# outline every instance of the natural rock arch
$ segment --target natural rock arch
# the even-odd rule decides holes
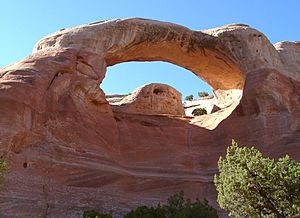
[[[242,67],[238,63],[239,57],[229,48],[237,45],[226,45],[224,42],[228,43],[228,38],[235,40],[236,34],[234,31],[229,31],[229,35],[220,40],[220,37],[214,36],[215,32],[212,30],[211,32],[193,31],[187,28],[174,24],[162,22],[140,19],[126,19],[124,20],[118,20],[94,23],[88,25],[61,31],[44,38],[37,43],[34,52],[50,48],[71,48],[76,49],[83,53],[93,54],[103,59],[104,63],[98,62],[90,63],[95,70],[104,65],[109,66],[124,62],[133,61],[166,61],[177,65],[186,68],[205,80],[214,90],[242,89],[244,84],[245,75],[242,71]],[[255,31],[247,26],[233,26],[232,27],[235,31],[236,28]],[[224,27],[225,32],[230,28]]]
[[[142,203],[154,205],[176,191],[184,190],[189,197],[205,197],[216,204],[215,188],[212,184],[213,175],[217,172],[216,163],[220,155],[224,154],[227,145],[233,137],[245,145],[257,145],[265,154],[275,157],[288,153],[295,159],[299,161],[300,113],[299,92],[300,88],[299,71],[300,48],[297,42],[280,42],[274,47],[262,33],[245,25],[228,25],[214,29],[202,31],[193,31],[175,24],[143,19],[125,19],[123,20],[104,21],[59,31],[46,37],[36,44],[32,55],[0,70],[0,152],[9,162],[10,170],[5,178],[4,185],[5,189],[1,192],[0,214],[4,216],[28,216],[30,207],[31,216],[78,216],[87,208],[111,210],[117,215]],[[205,129],[181,119],[163,116],[128,115],[113,113],[99,85],[105,76],[106,67],[126,61],[144,61],[162,60],[187,68],[210,84],[218,97],[226,99],[227,94],[236,89],[243,89],[243,97],[231,115],[212,130]]]
[[[241,92],[243,88],[247,74],[260,69],[277,69],[282,67],[277,52],[262,33],[246,25],[238,24],[228,25],[220,28],[202,31],[194,31],[176,24],[136,18],[131,19],[118,20],[95,22],[87,25],[63,30],[45,37],[36,44],[34,53],[40,51],[51,49],[75,49],[77,52],[77,70],[85,74],[94,76],[97,75],[98,83],[102,81],[105,76],[106,71],[106,67],[124,62],[133,61],[163,61],[175,64],[189,70],[208,83],[212,88],[219,102],[218,104],[224,107],[233,106],[222,115],[218,117],[218,121],[213,124],[211,128],[215,128],[218,124],[232,112],[240,100]]]

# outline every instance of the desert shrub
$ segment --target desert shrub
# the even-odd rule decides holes
[[[205,108],[197,108],[193,110],[192,113],[193,116],[198,116],[202,115],[207,114],[207,112]]]
[[[162,206],[158,205],[157,207],[153,207],[141,206],[125,215],[124,218],[216,218],[218,217],[216,209],[210,206],[209,205],[207,199],[202,202],[198,200],[192,203],[190,199],[184,199],[184,192],[179,192],[168,198],[167,203]]]
[[[89,210],[91,211],[85,211],[83,214],[83,218],[112,218],[112,215],[110,214],[105,214],[99,213],[93,210]]]
[[[202,202],[197,199],[195,202],[191,202],[190,198],[189,200],[184,198],[184,194],[181,190],[181,192],[177,193],[172,196],[167,200],[167,204],[162,207],[165,209],[167,218],[216,218],[218,217],[216,209],[210,206],[209,205],[207,200],[205,198]]]
[[[200,92],[198,92],[198,96],[200,97],[204,97],[209,96],[208,92],[202,91]]]
[[[132,210],[125,215],[124,214],[124,218],[216,218],[218,217],[216,209],[209,205],[207,200],[205,198],[202,202],[197,199],[194,203],[189,199],[184,198],[184,194],[181,190],[181,192],[175,194],[168,198],[167,203],[162,206],[159,203],[156,207],[140,206]],[[101,214],[95,211],[87,211],[83,213],[83,218],[110,218],[113,217],[109,214]]]
[[[227,153],[225,158],[220,157],[218,164],[220,175],[216,175],[214,180],[218,193],[218,200],[220,207],[229,211],[232,217],[267,217],[265,218],[274,217],[300,217],[300,164],[292,160],[287,156],[278,159],[278,161],[264,157],[261,152],[254,148],[240,147],[234,140],[232,143],[227,149]]]
[[[185,100],[190,101],[194,100],[193,99],[193,95],[189,95],[185,97]]]
[[[165,218],[165,211],[159,204],[158,206],[154,208],[154,207],[141,206],[131,211],[124,216],[124,218]]]
[[[6,161],[2,159],[0,159],[0,187],[2,187],[3,183],[3,179],[4,173],[8,170],[8,166]]]

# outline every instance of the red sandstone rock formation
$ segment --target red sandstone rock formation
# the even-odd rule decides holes
[[[216,205],[216,194],[212,179],[217,170],[216,161],[225,151],[232,138],[245,145],[256,145],[263,153],[272,157],[276,157],[288,154],[296,160],[300,161],[300,63],[300,45],[295,42],[283,42],[273,46],[262,33],[246,25],[228,25],[214,29],[202,31],[194,31],[175,24],[142,19],[127,19],[98,22],[60,31],[45,37],[36,45],[32,55],[0,70],[0,148],[1,156],[7,158],[10,168],[5,177],[4,186],[0,196],[0,217],[80,217],[85,209],[94,209],[103,211],[112,211],[116,217],[128,210],[141,204],[155,204],[177,191],[184,190],[188,197],[208,198],[211,203]],[[105,75],[106,67],[126,61],[157,61],[157,60],[170,62],[188,69],[206,81],[213,89],[218,98],[227,108],[201,118],[190,119],[171,116],[134,114],[113,112],[99,86]],[[241,99],[234,97],[235,90],[243,90],[243,95]]]
[[[185,115],[184,108],[182,104],[182,94],[172,87],[168,85],[156,83],[150,83],[152,84],[145,85],[134,90],[133,93],[125,97],[119,102],[113,103],[112,108],[113,112],[119,112],[141,114],[154,114]]]

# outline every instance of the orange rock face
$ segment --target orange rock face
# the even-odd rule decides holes
[[[150,83],[152,84],[145,85],[134,90],[133,93],[125,97],[121,101],[111,104],[113,112],[121,112],[135,114],[147,114],[152,115],[156,114],[175,115],[185,115],[184,108],[182,104],[182,97],[181,93],[169,85],[156,83]]]
[[[111,211],[116,218],[130,209],[142,204],[155,204],[162,201],[175,192],[182,190],[191,198],[208,198],[211,203],[217,206],[215,188],[212,182],[213,176],[217,171],[217,160],[225,151],[232,138],[245,145],[256,145],[266,156],[277,157],[288,154],[296,160],[300,161],[300,96],[299,63],[300,45],[295,42],[282,42],[273,46],[262,33],[246,25],[228,25],[214,29],[202,31],[194,31],[175,24],[142,19],[125,19],[99,22],[60,31],[44,38],[38,42],[31,56],[0,70],[0,155],[8,160],[9,170],[5,176],[4,184],[0,197],[0,217],[80,217],[85,209],[93,209],[105,212]],[[105,76],[106,67],[126,61],[158,61],[170,62],[190,70],[211,85],[221,105],[225,105],[223,109],[201,118],[192,119],[179,116],[160,114],[126,113],[119,111],[113,111],[99,85]],[[241,98],[234,95],[244,90]]]

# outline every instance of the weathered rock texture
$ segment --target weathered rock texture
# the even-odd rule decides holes
[[[80,217],[83,211],[90,208],[105,211],[112,211],[116,216],[140,204],[155,204],[177,191],[182,190],[190,197],[208,198],[211,203],[216,205],[216,194],[212,179],[217,170],[216,161],[225,151],[232,138],[245,145],[255,145],[266,155],[277,157],[286,154],[299,161],[300,157],[300,100],[299,43],[291,42],[278,43],[275,48],[262,33],[246,25],[229,25],[205,31],[194,31],[175,24],[143,19],[125,19],[99,22],[60,31],[45,37],[36,45],[32,55],[0,70],[0,146],[1,156],[7,158],[10,168],[5,177],[4,186],[0,196],[0,217]],[[190,70],[211,85],[220,101],[228,101],[233,90],[243,89],[243,95],[240,101],[225,102],[230,110],[220,110],[199,120],[191,120],[174,116],[131,114],[119,112],[113,112],[99,86],[105,75],[106,67],[126,61],[158,61],[170,62]]]
[[[182,94],[172,87],[168,85],[156,83],[150,83],[152,84],[145,85],[134,90],[133,93],[123,98],[120,102],[112,103],[112,110],[115,112],[133,113],[140,114],[158,114],[181,115],[185,115],[184,108],[182,104]]]
[[[119,102],[123,100],[122,99],[129,95],[130,94],[110,94],[112,95],[107,95],[105,96],[107,101],[111,104],[114,104]]]

